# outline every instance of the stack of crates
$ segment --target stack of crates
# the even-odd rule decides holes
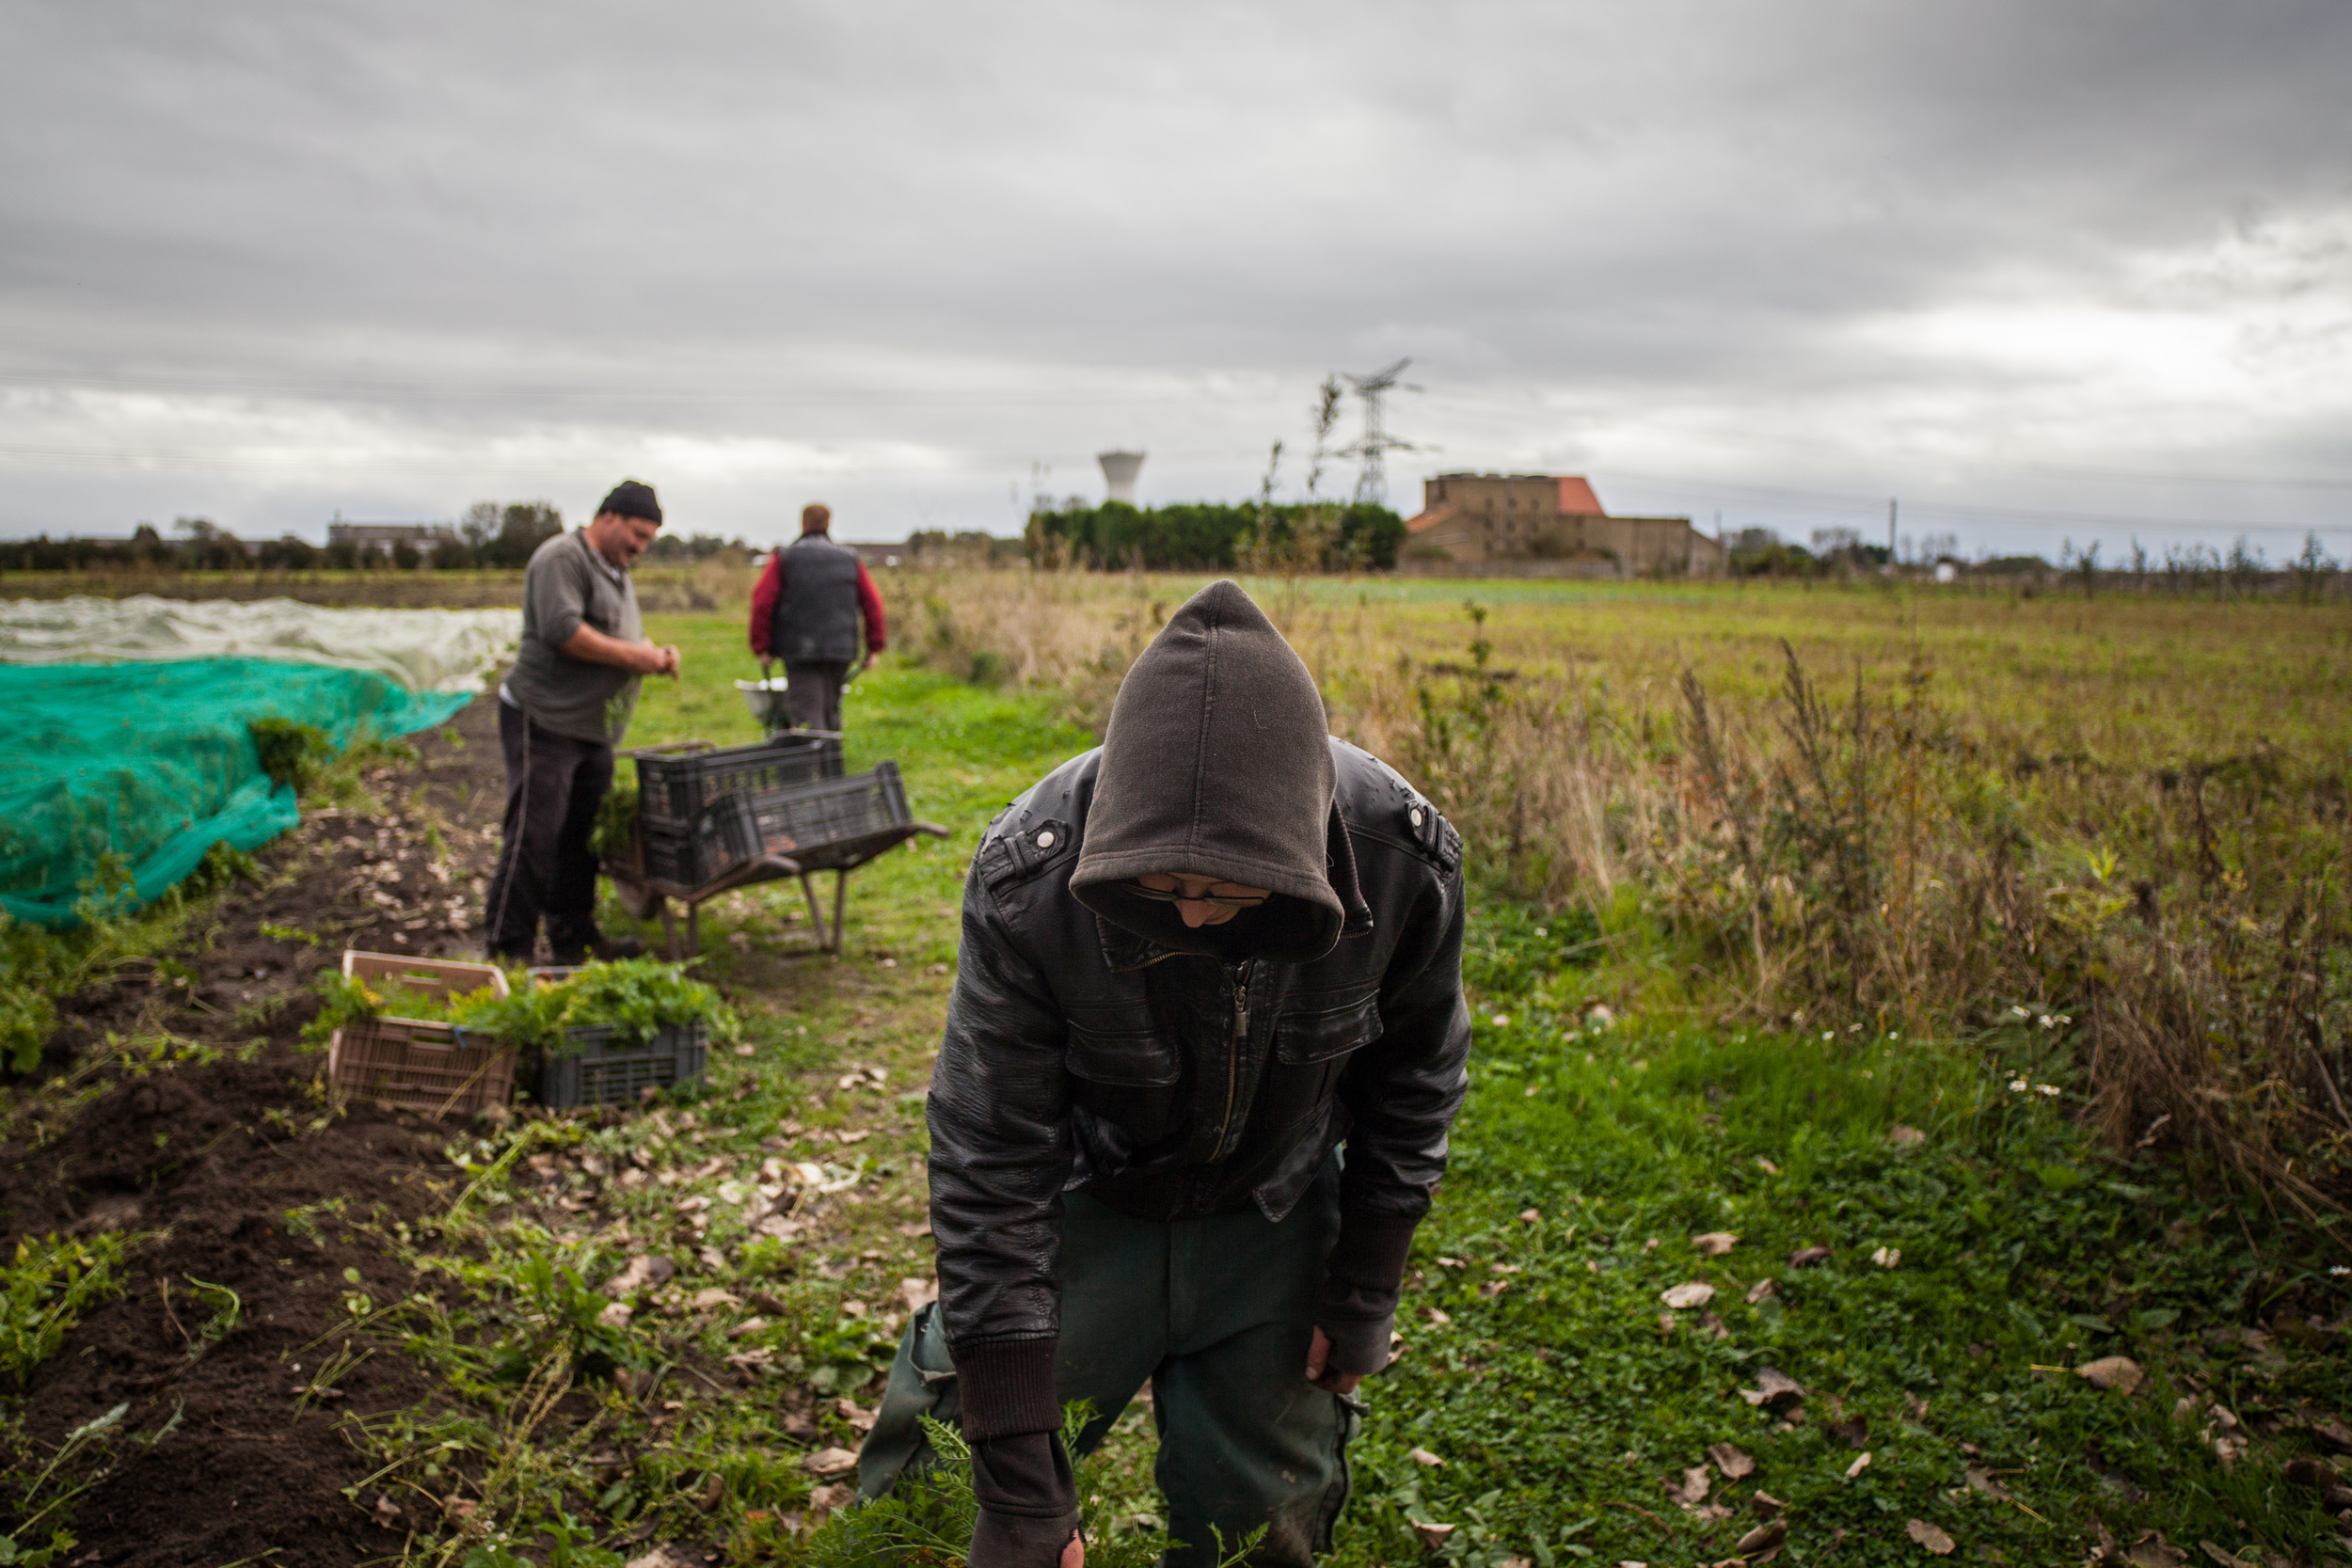
[[[689,889],[703,886],[752,855],[738,853],[723,823],[731,819],[715,808],[741,797],[766,798],[811,782],[840,779],[844,770],[838,736],[786,732],[751,745],[638,755],[640,840],[644,874],[653,880]]]

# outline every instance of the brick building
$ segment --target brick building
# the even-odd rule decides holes
[[[1459,471],[1424,481],[1424,510],[1407,521],[1406,560],[1466,563],[1613,559],[1626,576],[1722,576],[1726,568],[1724,543],[1696,531],[1686,516],[1615,516],[1607,512],[1588,481],[1580,476],[1476,474]]]

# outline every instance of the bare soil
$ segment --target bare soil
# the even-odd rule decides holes
[[[264,1555],[276,1565],[347,1564],[401,1551],[405,1531],[373,1516],[374,1494],[344,1498],[370,1466],[341,1429],[346,1418],[411,1406],[431,1388],[423,1370],[394,1356],[375,1355],[336,1382],[341,1398],[301,1400],[326,1345],[304,1348],[343,1320],[343,1293],[362,1288],[379,1302],[420,1288],[413,1275],[328,1212],[295,1234],[288,1214],[340,1196],[354,1216],[408,1217],[445,1198],[455,1173],[441,1151],[457,1128],[363,1103],[321,1128],[320,1055],[302,1050],[301,1029],[317,1012],[310,980],[346,946],[460,958],[478,952],[479,884],[494,859],[501,778],[491,703],[478,700],[445,731],[411,737],[421,760],[371,777],[381,811],[318,812],[258,857],[271,875],[229,895],[179,977],[168,965],[148,966],[67,1004],[46,1074],[114,1060],[93,1076],[119,1079],[61,1118],[54,1097],[20,1112],[0,1144],[0,1238],[117,1228],[153,1235],[130,1257],[123,1296],[91,1310],[24,1391],[24,1431],[40,1463],[75,1429],[127,1402],[121,1433],[168,1432],[150,1447],[118,1441],[115,1470],[73,1508],[77,1564],[218,1565]],[[106,1043],[163,1030],[196,1047],[180,1065],[135,1073]],[[238,1325],[215,1344],[204,1343],[194,1281],[233,1289],[243,1305]],[[264,926],[312,933],[316,945],[263,931]]]

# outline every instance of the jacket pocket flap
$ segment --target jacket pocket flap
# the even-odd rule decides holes
[[[1176,1085],[1181,1075],[1180,1056],[1174,1037],[1163,1031],[1151,1028],[1124,1028],[1081,1022],[1073,1017],[1068,1030],[1067,1067],[1073,1075],[1101,1084],[1137,1086],[1163,1086]]]
[[[1317,999],[1308,1009],[1284,1016],[1277,1023],[1275,1040],[1276,1059],[1285,1063],[1311,1063],[1345,1053],[1371,1042],[1382,1033],[1375,991],[1347,1000]]]

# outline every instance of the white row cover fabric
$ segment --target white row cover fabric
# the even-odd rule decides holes
[[[379,673],[414,691],[470,692],[482,689],[484,674],[504,660],[520,638],[520,610],[410,610],[320,607],[290,599],[186,601],[142,594],[117,600],[82,596],[55,600],[0,601],[0,663],[102,663],[238,656],[322,664]]]

